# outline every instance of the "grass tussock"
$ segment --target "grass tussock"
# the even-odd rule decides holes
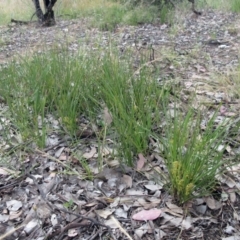
[[[24,142],[31,140],[36,142],[40,147],[44,147],[47,136],[55,130],[50,119],[55,119],[59,121],[61,129],[59,131],[72,137],[72,139],[77,139],[81,124],[79,120],[81,116],[85,116],[90,124],[97,126],[96,135],[100,147],[104,145],[106,139],[110,139],[117,150],[118,157],[125,164],[133,166],[135,157],[138,153],[149,154],[149,136],[161,144],[161,154],[164,158],[168,171],[168,181],[170,189],[177,200],[183,203],[194,197],[211,193],[214,189],[216,182],[215,178],[216,174],[223,172],[229,164],[223,163],[223,152],[225,148],[224,140],[227,134],[228,125],[216,124],[214,116],[202,125],[203,114],[199,111],[193,111],[189,104],[189,112],[185,113],[176,108],[169,107],[173,104],[169,89],[165,86],[158,83],[145,64],[136,72],[132,67],[130,54],[120,59],[117,53],[112,50],[102,54],[86,52],[80,52],[73,56],[66,52],[56,53],[36,54],[30,58],[23,59],[20,63],[14,62],[7,67],[1,70],[0,94],[5,100],[9,108],[15,131],[19,133]],[[111,115],[112,121],[107,123],[99,117],[106,109]],[[81,162],[90,179],[93,177],[86,162]]]
[[[225,171],[226,167],[230,162],[224,162],[223,153],[225,149],[224,140],[226,136],[226,128],[229,124],[225,122],[216,125],[217,115],[213,115],[208,121],[202,121],[202,117],[196,112],[191,109],[186,113],[182,113],[178,110],[174,108],[174,116],[169,117],[169,115],[165,114],[165,136],[160,141],[162,145],[165,160],[169,171],[170,185],[171,192],[180,203],[186,202],[191,199],[197,197],[205,196],[211,193],[216,188],[216,175]]]
[[[48,115],[53,114],[60,122],[63,130],[69,134],[74,138],[79,130],[79,124],[77,120],[82,115],[86,116],[90,121],[96,121],[96,118],[102,110],[105,105],[113,116],[113,128],[116,133],[114,137],[118,147],[125,160],[131,165],[133,160],[134,155],[141,152],[144,153],[148,150],[148,138],[152,127],[159,119],[158,115],[152,113],[161,109],[162,99],[166,97],[162,88],[158,85],[157,81],[150,80],[149,73],[146,69],[142,68],[138,76],[135,75],[129,61],[121,61],[112,53],[108,53],[103,57],[95,53],[81,54],[75,56],[71,56],[64,54],[51,53],[38,56],[36,55],[30,60],[25,60],[20,64],[14,63],[2,71],[2,80],[0,84],[0,93],[5,98],[12,113],[15,123],[22,135],[23,139],[33,138],[38,139],[41,146],[44,146],[46,135],[51,129],[50,123],[48,123]]]

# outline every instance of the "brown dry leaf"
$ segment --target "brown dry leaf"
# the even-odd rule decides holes
[[[92,147],[90,151],[91,152],[85,152],[83,155],[84,158],[89,159],[93,157],[97,152],[96,148],[94,147]]]
[[[223,191],[221,194],[221,201],[226,202],[228,199],[229,198],[229,194]]]
[[[6,204],[8,210],[14,212],[18,211],[21,207],[22,208],[23,205],[21,201],[15,200],[9,200],[11,201],[7,201]]]
[[[118,167],[120,164],[119,160],[115,159],[113,160],[105,159],[105,161],[109,167]]]
[[[126,192],[126,195],[144,195],[144,192],[139,190],[132,189],[128,189]]]
[[[145,156],[144,158],[143,154],[139,153],[141,154],[138,154],[138,158],[139,158],[137,162],[137,171],[140,171],[143,167],[146,161]]]
[[[126,186],[126,188],[131,188],[132,186],[132,178],[128,175],[123,175],[122,180],[122,184],[123,182]]]
[[[9,215],[4,214],[0,214],[0,222],[3,223],[7,222],[9,219]]]
[[[23,231],[28,234],[28,235],[32,232],[37,228],[38,228],[40,224],[39,219],[34,219],[32,220],[25,226]]]
[[[182,228],[186,230],[190,230],[188,229],[192,228],[192,218],[190,217],[186,217],[188,218],[183,219],[182,224]]]
[[[146,199],[149,201],[147,201],[143,198],[138,198],[136,202],[135,201],[134,205],[132,206],[137,206],[135,205],[139,206],[139,205],[144,207],[145,210],[150,209],[151,209],[158,206],[160,204],[161,200],[160,198],[156,199],[158,198],[150,199]],[[138,202],[136,203],[140,203],[139,204],[137,204],[135,203]]]
[[[54,153],[56,154],[54,154],[56,158],[59,158],[60,157],[62,153],[65,148],[66,147],[61,147]]]
[[[179,214],[167,208],[166,208],[161,209],[165,212],[169,213],[174,216],[181,217],[182,217],[182,214]]]
[[[198,64],[194,66],[196,67],[198,73],[205,73],[206,72],[206,68]]]
[[[106,219],[115,211],[112,209],[103,209],[99,210],[95,210],[96,213],[101,217],[105,219]]]
[[[240,236],[236,234],[236,236],[234,235],[235,236],[225,237],[220,240],[239,240],[240,238]]]
[[[48,177],[44,179],[44,182],[42,186],[42,189],[45,194],[47,194],[52,191],[53,188],[57,185],[58,181],[58,177],[56,173],[55,172],[51,172],[53,173],[50,173]]]
[[[194,74],[191,76],[191,79],[195,80],[193,79],[200,80],[208,80],[206,81],[210,80],[210,78],[206,76],[198,75]],[[204,83],[203,84],[204,86]]]
[[[102,115],[103,119],[103,120],[106,126],[109,126],[112,122],[112,116],[109,111],[107,107],[105,107],[103,111],[103,117]]]
[[[97,205],[99,203],[97,202],[93,202],[95,201],[89,203],[83,206],[87,207],[92,207]]]
[[[167,224],[171,226],[179,227],[183,219],[179,217],[176,218],[176,217],[169,215],[165,213],[164,214],[163,212],[161,217],[163,218],[161,222],[161,225],[163,225]]]
[[[86,201],[82,200],[78,200],[76,196],[75,196],[69,192],[65,192],[64,194],[57,194],[63,199],[67,202],[71,201],[75,203],[78,207],[81,207],[85,205],[86,203]]]
[[[97,158],[99,156],[104,157],[109,155],[113,153],[113,149],[109,148],[111,147],[106,146],[104,147],[100,147],[98,153],[94,154],[94,156],[92,157]]]
[[[63,153],[59,156],[59,160],[63,161],[67,161],[68,157],[69,156],[65,153]]]
[[[122,208],[117,208],[114,213],[117,217],[123,218],[127,219],[128,218],[128,214],[127,211],[126,211]]]
[[[228,110],[227,107],[226,107],[222,105],[222,107],[221,105],[219,111],[221,115],[224,115],[227,111]]]
[[[186,88],[190,88],[193,84],[193,82],[187,81],[189,82],[184,82],[184,84]]]
[[[23,212],[21,211],[10,211],[9,214],[9,218],[10,220],[17,219],[21,216]]]
[[[4,167],[0,167],[0,175],[17,175],[21,172],[19,171],[15,171],[8,169]]]
[[[156,192],[154,191],[161,190],[163,187],[163,183],[162,185],[152,184],[147,184],[143,186],[152,192]]]
[[[201,214],[205,214],[205,213],[207,209],[207,205],[206,205],[202,204],[204,205],[199,205],[195,207],[196,211]]]
[[[114,202],[111,204],[111,207],[116,207],[120,205],[124,205],[127,206],[127,205],[131,206],[134,200],[132,196],[122,196],[124,197],[119,197],[115,198]]]
[[[229,225],[227,225],[227,226],[224,230],[225,233],[229,234],[229,235],[234,233],[236,230],[233,226]]]
[[[233,218],[238,221],[240,221],[240,217],[238,213],[235,211],[233,213]]]
[[[227,184],[229,188],[234,188],[236,186],[236,182],[231,178],[228,176],[224,176],[218,177],[220,176],[216,177],[222,182],[220,183],[224,183]]]
[[[116,229],[114,228],[118,228],[129,240],[134,240],[131,237],[121,225],[120,223],[115,217],[111,216],[110,215],[110,219],[105,221],[104,224],[110,227],[111,228]]]
[[[236,193],[232,190],[234,189],[229,189],[228,192],[230,199],[230,200],[232,203],[236,202]]]
[[[216,210],[221,208],[222,207],[222,203],[210,197],[206,197],[208,198],[205,198],[206,203],[209,208],[213,210]]]
[[[183,214],[183,209],[174,204],[170,203],[171,202],[166,202],[167,207],[172,211],[175,213],[179,214]]]
[[[56,214],[52,214],[51,217],[51,222],[52,226],[55,226],[59,224],[59,222]]]
[[[121,174],[117,169],[109,168],[105,167],[101,172],[97,174],[96,178],[106,181],[110,179],[119,178],[117,179],[121,178]]]
[[[136,239],[144,237],[142,236],[144,235],[149,231],[151,230],[151,226],[150,228],[149,223],[148,225],[147,223],[143,225],[139,228],[135,229],[135,235],[137,235],[137,238]]]
[[[163,231],[160,229],[155,229],[156,239],[162,239],[166,236],[168,235]]]
[[[51,216],[51,210],[48,204],[42,200],[40,200],[36,206],[34,208],[36,212],[38,217],[41,219],[45,219]]]
[[[237,177],[240,172],[240,164],[236,164],[238,165],[234,165],[230,167],[228,167],[228,172],[229,170],[230,174],[232,174],[232,175]]]
[[[74,237],[78,235],[78,230],[76,229],[69,229],[68,232],[68,237]]]
[[[203,198],[196,198],[193,203],[195,205],[200,205],[204,203],[205,202]]]

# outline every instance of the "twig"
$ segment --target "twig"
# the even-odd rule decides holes
[[[62,208],[57,207],[53,205],[48,202],[47,202],[50,207],[57,210],[64,212],[68,214],[71,214],[79,218],[77,220],[71,223],[66,226],[65,226],[61,232],[59,239],[60,240],[63,238],[63,233],[72,228],[77,228],[82,226],[86,226],[86,223],[81,223],[75,222],[78,221],[81,219],[84,219],[89,221],[96,225],[106,228],[109,232],[111,232],[111,228],[107,226],[92,218],[84,216],[85,215],[77,214],[73,212],[68,211]]]
[[[3,240],[7,237],[11,235],[15,232],[21,228],[25,226],[26,225],[21,225],[11,230],[4,234],[5,235],[0,236],[0,240]]]
[[[104,230],[103,232],[100,228],[96,233],[92,234],[92,236],[91,236],[86,240],[94,240],[100,233],[101,231],[103,234]]]
[[[17,178],[16,177],[15,181],[7,185],[2,186],[1,188],[0,186],[0,190],[10,187],[11,187],[15,185],[20,183],[20,180],[22,180],[24,176],[21,176]]]
[[[64,212],[68,214],[71,214],[78,217],[79,218],[83,218],[83,219],[91,221],[93,224],[107,228],[110,232],[111,230],[111,228],[110,227],[103,224],[92,218],[84,216],[84,215],[73,213],[75,212],[71,212],[62,208],[57,208],[59,207],[51,206],[54,208],[60,211]]]
[[[30,24],[30,21],[23,21],[19,20],[11,19],[11,22],[22,25],[26,25]]]
[[[111,219],[115,222],[119,229],[129,240],[133,240],[131,237],[121,225],[117,219],[115,217],[111,216],[110,219]]]

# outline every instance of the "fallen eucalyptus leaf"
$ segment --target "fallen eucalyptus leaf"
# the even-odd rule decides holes
[[[132,218],[133,220],[144,221],[150,220],[154,220],[160,216],[162,212],[160,209],[158,209],[154,208],[156,209],[144,210],[143,210],[133,215]]]

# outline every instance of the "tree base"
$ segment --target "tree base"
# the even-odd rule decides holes
[[[43,16],[43,18],[41,22],[40,23],[43,27],[47,27],[54,26],[56,23],[54,16],[54,11],[52,10],[48,12],[46,12]]]

